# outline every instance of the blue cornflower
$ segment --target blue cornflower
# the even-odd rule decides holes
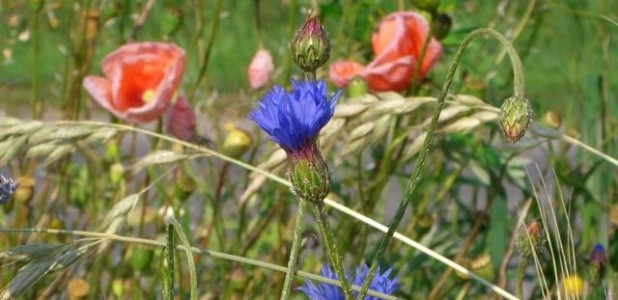
[[[6,178],[2,175],[0,175],[0,204],[3,204],[7,202],[11,199],[16,189],[18,188],[19,184],[14,181],[10,178]]]
[[[320,283],[316,286],[312,281],[307,280],[304,286],[300,287],[299,289],[312,300],[341,300],[345,299],[342,289],[340,287],[325,283]],[[393,271],[391,267],[383,273],[380,272],[380,268],[378,268],[377,272],[370,285],[370,289],[384,294],[391,295],[395,293],[399,287],[399,280],[397,276],[390,278]],[[357,267],[352,284],[361,287],[369,272],[369,268],[364,262],[361,266]],[[328,278],[338,280],[338,277],[329,265],[324,265],[321,272],[322,276]],[[368,296],[364,299],[373,300],[378,300],[379,298]],[[358,296],[358,292],[354,292],[354,296]],[[345,277],[349,277],[348,273]]]
[[[270,135],[273,141],[280,145],[288,154],[297,154],[308,150],[305,149],[314,145],[321,129],[327,124],[334,114],[336,103],[342,91],[337,92],[329,100],[327,87],[324,81],[292,81],[293,87],[293,92],[286,92],[282,86],[276,86],[259,102],[259,107],[253,110],[250,116],[260,128]]]

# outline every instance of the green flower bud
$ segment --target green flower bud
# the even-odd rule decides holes
[[[492,264],[491,257],[488,253],[483,253],[470,262],[471,271],[475,273],[488,281],[492,282],[495,278],[495,274],[494,265]]]
[[[524,232],[522,232],[518,238],[516,245],[518,249],[522,256],[527,257],[532,257],[533,253],[539,250],[544,242],[543,230],[539,222],[535,220],[530,223],[526,228]]]
[[[562,122],[560,115],[556,112],[552,110],[548,110],[545,114],[543,120],[544,123],[548,126],[554,129],[555,129],[559,128]]]
[[[532,113],[532,111],[528,100],[516,97],[511,97],[506,99],[501,107],[500,118],[500,124],[503,132],[509,142],[514,143],[522,138],[530,124]]]
[[[222,149],[222,153],[233,158],[238,158],[242,156],[251,146],[253,141],[251,135],[244,130],[238,129],[232,126],[229,131],[224,141]]]
[[[306,72],[314,72],[328,60],[330,53],[330,42],[324,29],[316,13],[312,12],[309,15],[305,23],[296,33],[290,45],[293,60],[300,68]]]
[[[445,14],[437,14],[432,18],[431,25],[431,33],[437,40],[441,40],[448,36],[452,26],[452,21],[449,15]]]
[[[318,203],[324,200],[330,191],[330,178],[327,165],[316,146],[312,144],[305,149],[297,153],[288,153],[289,170],[288,175],[289,179],[292,184],[292,191],[299,197],[312,203]]]
[[[175,179],[174,193],[177,199],[181,201],[185,201],[193,192],[196,188],[196,183],[194,179],[190,176],[188,176],[182,168],[179,168],[176,174]]]
[[[358,97],[366,95],[368,90],[368,85],[366,81],[361,77],[359,76],[355,76],[350,82],[347,88],[347,93],[349,97]]]

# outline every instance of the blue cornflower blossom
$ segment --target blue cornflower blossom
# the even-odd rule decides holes
[[[345,300],[344,294],[341,288],[337,286],[325,283],[320,283],[316,286],[312,281],[307,280],[304,286],[300,287],[299,289],[312,300]],[[380,268],[378,268],[377,272],[370,285],[370,289],[384,294],[391,295],[395,293],[399,287],[399,279],[397,276],[390,278],[393,271],[391,267],[383,273],[380,272]],[[351,284],[361,287],[369,272],[369,267],[364,263],[356,269],[355,275]],[[321,273],[323,277],[338,280],[338,277],[329,265],[323,265]],[[373,300],[378,300],[379,298],[368,296],[364,299]],[[358,292],[354,292],[355,298],[358,294]],[[349,277],[348,273],[345,277]]]
[[[0,175],[0,204],[3,204],[7,202],[11,199],[16,189],[18,188],[19,184],[14,181],[10,178],[6,178],[2,175]]]
[[[329,121],[333,116],[336,104],[341,92],[336,92],[329,100],[327,87],[324,81],[292,81],[294,91],[286,92],[282,86],[276,86],[259,102],[259,106],[251,112],[250,118],[256,122],[258,126],[271,136],[272,140],[281,146],[287,153],[289,165],[288,176],[292,185],[292,190],[298,197],[314,203],[322,202],[330,190],[330,180],[327,165],[317,147],[317,139],[320,131]]]
[[[294,91],[290,93],[280,86],[276,86],[259,102],[259,107],[252,111],[250,116],[257,124],[263,130],[271,136],[273,141],[280,145],[288,154],[296,154],[304,151],[315,143],[321,129],[327,124],[334,114],[336,103],[342,91],[337,92],[329,100],[327,87],[324,81],[319,81],[292,81]]]

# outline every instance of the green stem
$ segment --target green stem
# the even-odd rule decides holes
[[[517,297],[521,299],[523,299],[523,284],[526,268],[528,264],[528,257],[524,256],[522,256],[517,271],[516,283],[517,291]]]
[[[40,118],[42,109],[42,105],[40,97],[39,72],[38,68],[39,64],[39,46],[40,42],[39,31],[39,11],[35,11],[33,14],[33,26],[32,33],[33,31],[32,44],[32,86],[32,118],[36,119]]]
[[[314,215],[322,234],[322,237],[328,249],[332,264],[339,279],[340,279],[344,294],[346,299],[353,299],[352,291],[341,262],[341,257],[334,241],[334,235],[329,223],[325,208],[323,202],[311,202],[314,210]]]
[[[208,66],[209,59],[215,40],[218,27],[223,4],[223,0],[219,0],[216,5],[216,7],[214,12],[210,35],[207,46],[206,51],[205,50],[201,66],[200,67],[197,79],[189,94],[192,99],[203,77]]]
[[[514,97],[518,97],[525,99],[524,95],[525,87],[522,63],[511,43],[498,32],[489,28],[481,28],[472,32],[463,40],[456,53],[437,101],[436,105],[423,147],[419,155],[414,172],[409,181],[404,191],[404,196],[398,207],[395,215],[386,234],[378,244],[376,253],[374,256],[369,273],[364,282],[357,299],[364,299],[370,284],[377,270],[378,265],[392,239],[394,234],[402,219],[408,204],[415,196],[418,185],[421,180],[424,170],[424,165],[432,143],[438,123],[439,117],[456,71],[465,50],[474,37],[481,35],[489,35],[499,40],[507,50],[510,58],[514,75]]]
[[[299,203],[297,215],[294,228],[293,239],[291,250],[288,262],[286,275],[281,295],[281,299],[288,299],[292,287],[293,279],[297,269],[297,263],[301,246],[303,225],[304,223],[304,212],[306,205],[306,201],[300,198],[299,199]]]

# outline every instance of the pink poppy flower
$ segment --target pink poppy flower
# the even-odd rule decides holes
[[[175,103],[169,108],[166,119],[166,128],[167,132],[182,140],[190,140],[195,136],[196,116],[190,104],[186,99],[184,95],[180,94]]]
[[[118,117],[131,123],[147,123],[157,119],[166,111],[181,81],[186,61],[184,50],[174,44],[154,42],[143,42],[124,45],[106,56],[102,63],[102,69],[105,77],[93,76],[87,76],[84,80],[83,85],[92,97],[96,101],[104,108]]]
[[[425,39],[430,32],[429,24],[420,14],[413,12],[396,12],[384,18],[381,22],[377,30],[372,37],[372,44],[375,55],[375,59],[365,67],[353,61],[338,61],[330,65],[329,74],[334,83],[340,87],[345,87],[352,78],[358,75],[364,78],[367,82],[370,90],[375,91],[386,91],[390,90],[401,91],[407,88],[411,84],[421,53]],[[419,70],[422,79],[442,55],[442,45],[432,36]]]
[[[252,89],[258,89],[264,87],[270,80],[274,71],[273,59],[269,51],[262,49],[256,53],[251,62],[248,69],[249,81],[250,85]]]

